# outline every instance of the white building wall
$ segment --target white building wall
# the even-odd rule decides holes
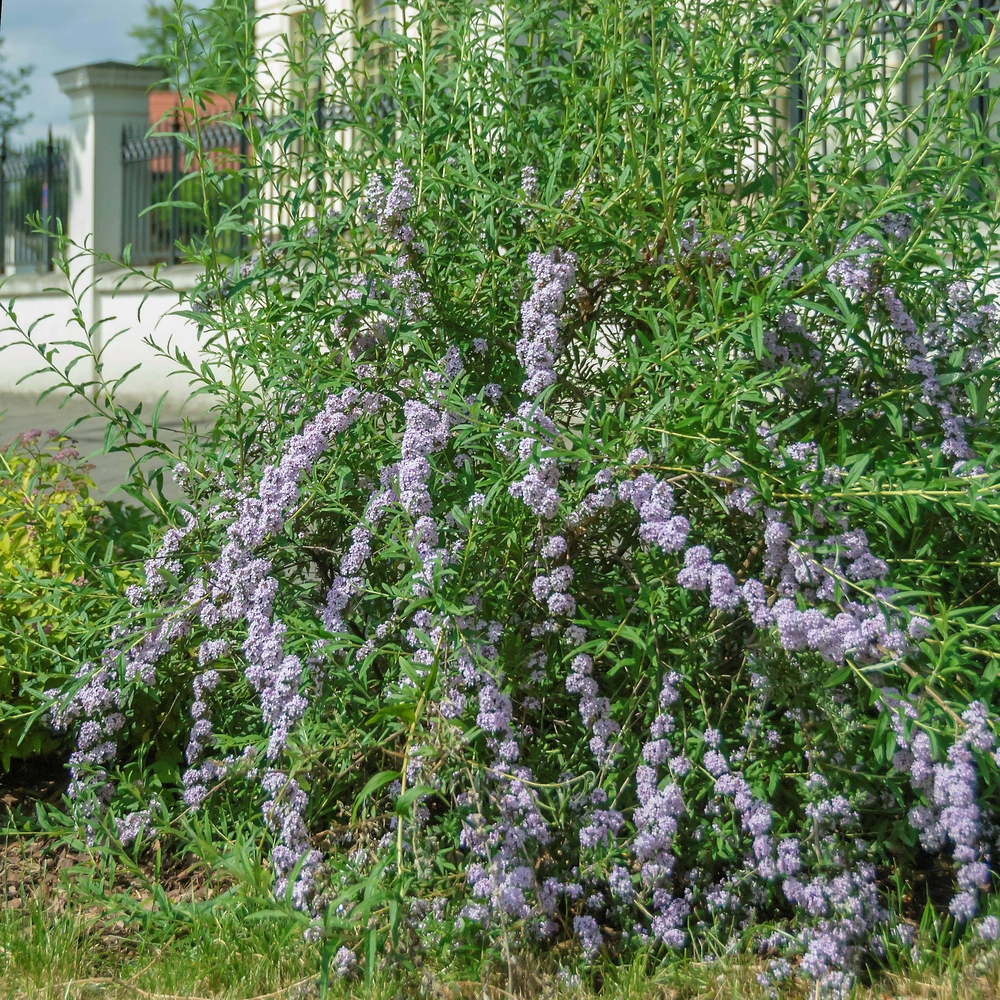
[[[196,366],[202,358],[196,325],[172,312],[181,305],[180,294],[196,285],[197,270],[187,265],[159,271],[174,284],[176,290],[153,289],[142,279],[111,268],[100,273],[93,291],[86,297],[89,323],[99,322],[99,348],[102,352],[103,378],[109,382],[139,364],[119,390],[121,400],[156,400],[166,391],[170,408],[177,409],[190,394],[189,377],[176,373],[177,363],[160,356],[156,348],[171,352],[179,348]],[[16,274],[7,278],[0,287],[0,393],[34,397],[60,380],[52,373],[34,374],[46,364],[33,345],[56,349],[55,364],[64,371],[74,358],[82,358],[68,373],[78,383],[94,378],[94,364],[80,347],[67,342],[85,342],[84,332],[74,317],[75,304],[70,294],[70,283],[62,273]]]

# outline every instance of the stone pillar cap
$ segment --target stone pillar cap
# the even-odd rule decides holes
[[[162,69],[150,66],[141,66],[115,61],[104,61],[71,68],[53,74],[62,92],[68,95],[88,90],[147,91],[163,77]]]

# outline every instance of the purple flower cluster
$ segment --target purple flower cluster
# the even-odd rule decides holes
[[[640,806],[634,817],[636,832],[632,850],[640,864],[643,884],[648,888],[655,889],[652,931],[655,938],[674,948],[683,947],[686,937],[683,927],[690,908],[687,900],[672,898],[663,886],[673,873],[676,862],[673,846],[678,829],[678,821],[686,809],[680,787],[673,780],[661,789],[657,781],[657,764],[668,761],[677,774],[684,773],[686,760],[673,757],[667,737],[674,731],[675,722],[669,708],[679,700],[677,685],[681,678],[675,673],[669,673],[664,678],[659,697],[660,710],[651,727],[651,740],[643,746],[643,759],[654,762],[640,765],[636,773],[636,786]]]
[[[802,970],[816,982],[819,994],[837,997],[845,997],[852,988],[860,954],[864,951],[873,928],[889,919],[879,900],[876,876],[874,866],[862,863],[854,870],[846,870],[832,878],[817,876],[805,882],[793,877],[785,878],[784,890],[788,900],[802,909],[815,922],[800,933],[799,938],[805,950],[800,963]]]
[[[874,279],[873,270],[879,258],[880,245],[877,239],[862,232],[853,238],[838,252],[842,255],[827,269],[827,276],[836,284],[842,288],[858,292],[872,291]]]
[[[129,596],[132,603],[137,604],[146,596],[162,593],[167,588],[169,576],[178,577],[182,571],[180,563],[172,557],[178,552],[183,541],[197,525],[197,520],[189,511],[181,510],[185,524],[181,527],[172,527],[165,532],[159,548],[155,556],[146,560],[144,568],[146,584],[145,588],[130,588]]]
[[[961,735],[948,749],[946,762],[934,763],[930,740],[924,732],[917,732],[909,741],[897,731],[897,740],[900,746],[893,762],[897,769],[909,773],[913,788],[925,797],[927,804],[914,807],[909,814],[910,823],[919,834],[922,846],[929,851],[939,851],[950,843],[957,869],[959,892],[952,900],[949,908],[957,920],[966,921],[974,917],[978,909],[978,889],[990,883],[989,848],[982,835],[982,812],[976,797],[977,773],[974,752],[986,753],[994,747],[994,737],[989,725],[988,709],[980,702],[973,702],[961,717],[966,726]]]
[[[608,766],[622,747],[615,738],[622,728],[610,715],[610,700],[600,696],[598,684],[593,677],[593,660],[589,655],[581,653],[574,656],[565,684],[567,692],[580,695],[580,715],[585,728],[592,731],[590,748],[601,767]]]
[[[297,876],[291,886],[291,902],[298,909],[310,912],[316,891],[316,878],[322,863],[322,854],[312,848],[305,816],[308,799],[295,780],[277,770],[268,770],[261,783],[268,797],[263,806],[263,814],[268,827],[276,834],[276,845],[272,852],[271,859],[276,879],[274,890],[277,897],[285,896],[293,870],[298,866]]]
[[[527,201],[537,201],[539,197],[537,170],[534,166],[529,165],[523,168],[521,174],[521,187]]]
[[[728,770],[719,774],[715,783],[715,795],[725,798],[731,798],[742,828],[752,839],[752,862],[760,878],[766,881],[774,880],[778,872],[775,859],[775,845],[771,835],[772,819],[771,809],[766,801],[753,794],[744,776]]]
[[[595,807],[587,815],[585,825],[581,827],[579,836],[581,847],[594,850],[600,846],[611,847],[624,825],[624,818],[621,812],[613,808],[600,808],[608,803],[607,794],[603,789],[597,788],[591,793],[590,802]],[[623,893],[615,892],[616,896]]]
[[[304,714],[308,702],[300,692],[302,665],[298,656],[284,653],[286,626],[273,612],[278,586],[268,561],[254,554],[268,534],[279,531],[299,500],[299,484],[334,438],[364,416],[376,413],[382,404],[382,397],[349,388],[339,395],[329,395],[323,410],[298,433],[287,441],[280,462],[265,469],[256,496],[244,497],[237,505],[236,516],[226,529],[229,540],[211,569],[207,583],[193,588],[199,600],[201,622],[210,626],[221,620],[245,619],[248,631],[242,647],[246,663],[244,674],[259,696],[263,717],[271,732],[266,754],[271,761],[281,755],[291,731]],[[280,882],[302,861],[292,893],[296,907],[304,908],[311,897],[320,854],[310,850],[303,816],[306,796],[290,778],[288,788],[278,796],[280,772],[270,771],[264,785],[273,803],[267,811],[271,828],[280,835],[273,860]],[[205,764],[191,776],[188,792],[196,800],[204,788]]]
[[[576,255],[555,248],[547,254],[533,253],[528,256],[528,263],[535,279],[531,295],[521,306],[522,337],[516,344],[517,357],[528,376],[521,389],[532,398],[556,382],[555,363],[562,347],[560,337],[561,316],[566,300],[576,282]]]
[[[128,847],[142,837],[150,820],[150,813],[148,809],[136,811],[116,818],[115,823],[116,835],[122,847]]]
[[[554,247],[549,254],[531,253],[528,262],[535,278],[531,295],[521,306],[522,337],[516,345],[518,359],[528,376],[521,389],[530,397],[518,409],[517,419],[508,421],[512,431],[519,426],[521,437],[518,443],[518,455],[523,462],[530,458],[541,434],[543,441],[554,439],[556,432],[555,425],[536,402],[536,396],[556,382],[555,362],[561,349],[560,330],[566,297],[575,284],[576,256]],[[552,457],[544,457],[530,466],[524,478],[511,484],[509,488],[510,495],[521,500],[539,519],[550,520],[556,517],[560,503],[558,488],[560,476],[558,461]],[[501,450],[507,451],[506,442],[500,441]],[[565,607],[568,603],[564,600],[556,602]]]
[[[576,612],[576,602],[569,590],[573,577],[573,568],[567,564],[553,568],[549,574],[541,574],[535,577],[532,584],[532,590],[536,600],[545,604],[550,615],[571,617]]]
[[[185,755],[188,764],[193,767],[198,764],[204,755],[205,749],[212,743],[211,714],[204,696],[215,689],[220,679],[217,670],[208,670],[195,676],[193,683],[194,700],[191,707],[191,715],[194,721]]]
[[[558,512],[560,500],[558,491],[559,477],[558,463],[554,458],[546,457],[530,467],[523,480],[518,481],[510,485],[509,490],[511,496],[521,499],[530,510],[539,518],[545,520],[552,520]]]
[[[545,847],[552,838],[532,790],[533,776],[531,769],[518,764],[521,733],[514,720],[512,698],[502,687],[505,676],[495,668],[497,653],[494,644],[503,629],[497,622],[461,620],[456,625],[485,632],[485,642],[463,642],[464,656],[460,659],[458,675],[444,681],[449,690],[445,704],[453,707],[466,701],[460,687],[477,689],[477,724],[487,736],[487,744],[494,758],[487,776],[494,787],[490,795],[498,816],[491,825],[478,810],[465,818],[459,843],[476,859],[465,871],[473,901],[462,909],[461,916],[487,927],[509,920],[534,919],[541,934],[547,931],[554,903],[551,893],[545,894],[537,883],[532,857],[533,845]],[[476,669],[476,659],[493,669]]]
[[[819,608],[800,609],[791,596],[781,597],[770,607],[764,585],[754,577],[739,585],[728,567],[712,561],[712,553],[706,546],[697,545],[685,550],[684,567],[678,572],[677,583],[690,590],[710,590],[709,603],[720,610],[733,611],[745,604],[755,625],[761,629],[776,625],[782,646],[788,651],[813,650],[832,662],[841,663],[849,651],[860,662],[877,662],[883,658],[882,649],[902,654],[908,647],[907,636],[890,624],[878,603],[843,602],[840,610],[831,616]],[[826,585],[839,579],[833,556],[824,565],[807,555],[805,546],[796,546],[790,541],[787,526],[778,519],[772,519],[765,532],[767,558],[766,567],[781,574],[778,590],[814,600],[827,598]],[[846,568],[847,579],[857,572],[881,572],[885,564],[871,556],[862,531],[852,535],[860,540],[852,552],[856,557]],[[800,587],[801,582],[812,583],[814,587]]]
[[[466,877],[473,899],[483,901],[468,904],[462,911],[462,916],[486,926],[509,919],[526,921],[535,911],[533,901],[544,902],[528,852],[530,844],[547,845],[551,835],[540,813],[529,783],[532,779],[530,768],[513,765],[505,772],[496,772],[498,788],[496,803],[499,814],[494,824],[487,824],[482,814],[472,813],[464,823],[460,843],[478,860],[467,866]],[[481,697],[480,718],[496,704],[495,694],[488,696],[485,707]]]
[[[991,306],[976,311],[960,313],[951,332],[939,323],[932,324],[922,334],[893,289],[887,286],[879,291],[891,328],[901,337],[904,350],[908,357],[907,370],[921,377],[921,402],[934,408],[937,412],[944,435],[940,448],[943,455],[955,461],[954,471],[965,471],[963,464],[977,454],[968,443],[966,431],[968,420],[957,410],[963,396],[952,386],[945,388],[938,370],[938,358],[945,359],[957,348],[968,345],[962,353],[963,367],[968,371],[976,371],[983,363],[982,345],[986,326],[995,324],[997,314]],[[964,299],[961,290],[955,293],[959,308]]]
[[[357,967],[357,959],[354,952],[346,946],[341,946],[336,953],[333,960],[333,964],[335,975],[341,979],[346,978],[353,974]]]
[[[690,529],[690,522],[683,516],[673,514],[674,496],[671,486],[647,472],[621,482],[618,488],[619,499],[630,502],[640,516],[639,537],[642,542],[656,545],[666,552],[678,552],[684,548]],[[628,459],[638,458],[634,452]]]
[[[259,696],[264,719],[272,731],[267,752],[272,761],[282,752],[290,732],[308,706],[299,691],[303,666],[297,655],[284,653],[285,624],[273,614],[278,585],[268,561],[254,554],[268,535],[283,529],[285,519],[292,514],[299,497],[299,484],[334,438],[364,416],[376,413],[382,403],[381,397],[349,388],[340,395],[329,396],[323,410],[299,432],[287,441],[280,461],[264,470],[257,495],[244,497],[237,505],[235,518],[226,529],[229,540],[210,569],[209,581],[191,588],[199,599],[201,623],[211,626],[220,621],[245,619],[248,633],[241,648],[246,659],[245,676]]]
[[[377,174],[371,177],[365,190],[366,201],[379,227],[389,236],[405,244],[411,243],[414,235],[412,228],[406,224],[406,218],[415,201],[415,189],[409,172],[401,160],[396,162],[392,184],[387,191]]]
[[[976,929],[980,938],[985,941],[996,941],[1000,934],[1000,920],[995,916],[991,915],[982,919]]]
[[[764,578],[773,585],[774,598],[770,597],[764,581],[751,577],[740,585],[727,565],[714,561],[712,551],[702,544],[689,547],[684,553],[684,565],[677,575],[678,585],[694,591],[709,590],[709,605],[723,611],[735,611],[745,606],[754,624],[761,629],[776,627],[783,648],[790,652],[813,650],[831,662],[842,663],[849,653],[858,663],[874,663],[909,650],[909,640],[884,602],[893,592],[883,587],[872,600],[851,600],[841,594],[864,581],[881,581],[888,573],[888,565],[872,553],[864,530],[847,528],[837,534],[816,538],[804,534],[794,537],[781,508],[763,508],[752,502],[753,492],[749,486],[740,486],[743,495],[736,509],[763,522]],[[785,452],[797,462],[815,454],[811,447],[789,447]],[[832,614],[817,605],[827,603],[838,605]],[[732,481],[739,468],[726,468],[726,478]],[[838,515],[829,509],[827,523]]]
[[[49,713],[50,723],[57,732],[65,731],[77,720],[76,748],[69,758],[70,772],[69,797],[74,800],[88,843],[94,843],[97,835],[97,820],[114,796],[114,784],[110,781],[105,767],[115,759],[117,752],[117,735],[124,726],[124,692],[113,680],[114,658],[107,658],[107,665],[95,670],[91,663],[82,664],[74,679],[84,682],[61,707],[55,700],[59,694],[58,689],[47,692],[53,703]]]
[[[576,915],[573,924],[574,933],[580,941],[584,956],[588,961],[597,955],[603,945],[603,937],[596,919],[589,915]]]

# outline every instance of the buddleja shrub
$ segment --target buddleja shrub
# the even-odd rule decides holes
[[[140,586],[53,719],[79,732],[72,793],[91,834],[130,843],[168,830],[179,815],[263,808],[278,896],[320,937],[337,972],[420,947],[438,958],[483,947],[617,961],[631,954],[752,946],[769,960],[769,981],[802,974],[830,994],[845,993],[866,956],[909,949],[922,904],[915,875],[936,854],[954,883],[948,918],[960,929],[983,908],[996,844],[997,487],[994,125],[988,59],[996,34],[992,14],[936,3],[890,13],[868,6],[711,3],[425,5],[380,32],[329,21],[250,71],[248,196],[224,222],[259,241],[255,253],[233,264],[204,247],[205,279],[191,306],[211,361],[190,373],[217,402],[213,433],[190,439],[176,473],[185,493]],[[112,798],[130,718],[120,707],[135,692],[189,705],[192,722],[180,787],[134,805]],[[995,938],[997,918],[985,917],[978,933]],[[201,158],[206,191],[220,175]]]

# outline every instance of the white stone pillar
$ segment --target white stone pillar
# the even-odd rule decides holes
[[[158,69],[115,62],[101,62],[73,68],[54,74],[60,89],[71,99],[69,195],[67,235],[78,246],[119,260],[123,247],[123,184],[122,139],[125,128],[145,131],[148,127],[148,90],[163,76]],[[71,249],[71,275],[75,282],[82,318],[87,327],[95,354],[100,352],[102,343],[102,296],[98,287],[101,265],[89,254]],[[108,374],[98,371],[94,362],[90,375],[98,383]],[[80,339],[81,331],[72,330],[70,339]]]
[[[303,57],[303,34],[302,19],[317,12],[317,5],[301,0],[256,0],[255,44],[259,59],[257,80],[262,93],[292,88],[292,62]],[[302,175],[296,176],[296,161],[301,151],[301,144],[287,145],[279,138],[270,140],[270,155],[275,163],[283,165],[287,171],[276,185],[274,178],[266,178],[262,192],[261,206],[276,234],[278,225],[292,222],[281,206],[287,205],[289,189],[307,180]],[[344,30],[349,23],[353,24],[360,9],[379,4],[383,0],[321,0],[321,5],[330,16],[335,30],[340,30],[340,44],[349,44],[349,36]],[[335,47],[326,53],[329,71],[340,71],[343,67],[342,55]],[[273,100],[265,100],[262,109],[266,118],[288,110]],[[338,141],[350,142],[350,132],[338,132]],[[349,178],[340,178],[341,184],[349,185]],[[318,80],[318,86],[323,89],[323,80]]]
[[[68,233],[73,242],[117,258],[122,252],[122,135],[126,127],[144,132],[148,127],[148,90],[163,76],[159,69],[114,62],[102,62],[69,69],[55,74],[59,88],[71,99],[70,175]]]

